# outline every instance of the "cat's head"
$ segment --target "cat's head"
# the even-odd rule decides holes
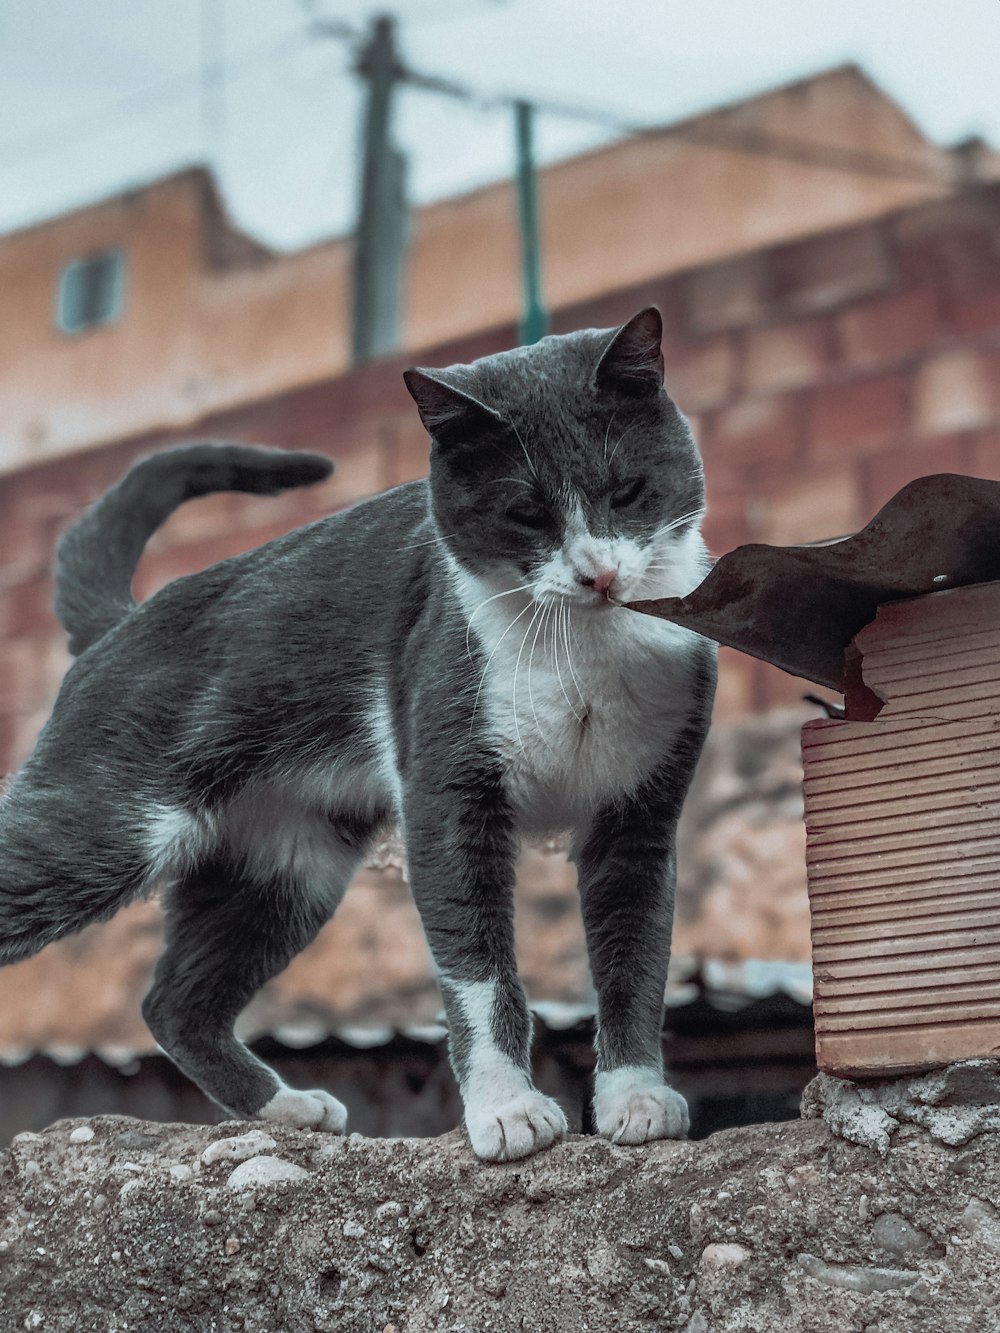
[[[650,306],[617,330],[584,330],[442,370],[409,370],[404,378],[432,440],[430,478],[433,515],[450,552],[465,570],[499,587],[524,586],[538,601],[559,600],[597,608],[613,602],[688,592],[704,573],[699,524],[704,508],[704,483],[700,457],[685,418],[664,389],[661,314]]]

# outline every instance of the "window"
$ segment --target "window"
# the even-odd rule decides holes
[[[93,327],[113,322],[121,313],[124,281],[124,256],[119,250],[108,250],[71,261],[63,269],[60,275],[57,300],[57,324],[66,333],[79,333]]]

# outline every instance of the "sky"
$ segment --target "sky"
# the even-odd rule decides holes
[[[213,167],[234,222],[268,245],[289,250],[351,229],[356,209],[361,86],[352,70],[357,34],[386,6],[334,0],[0,0],[0,232],[10,231],[199,161]],[[410,198],[419,205],[512,174],[513,113],[490,99],[515,96],[592,113],[594,117],[545,113],[537,118],[537,150],[543,163],[577,153],[616,136],[614,125],[662,125],[847,61],[856,61],[939,144],[978,134],[1000,146],[1000,0],[620,0],[395,0],[399,45],[408,68],[460,83],[476,93],[475,101],[460,101],[406,88],[395,101],[395,136],[410,158]],[[316,32],[319,19],[336,31]]]

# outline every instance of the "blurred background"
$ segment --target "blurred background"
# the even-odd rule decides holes
[[[706,536],[715,555],[748,541],[799,543],[849,534],[912,477],[944,470],[1000,479],[1000,7],[992,0],[804,6],[798,1],[400,0],[391,11],[321,0],[0,0],[0,774],[24,761],[70,660],[52,610],[51,561],[57,535],[140,454],[202,436],[322,450],[338,461],[329,484],[273,499],[221,495],[186,505],[153,540],[139,573],[139,594],[427,470],[428,443],[400,378],[407,364],[447,365],[579,326],[612,327],[652,301],[663,309],[668,388],[691,418],[705,458],[710,500]],[[813,1064],[798,727],[819,709],[802,682],[724,649],[714,728],[685,816],[679,900],[663,1047],[675,1081],[692,1103],[694,1133],[793,1114]],[[461,1113],[444,1055],[440,998],[408,891],[400,847],[379,847],[322,937],[250,1005],[241,1029],[295,1084],[331,1086],[364,1133],[430,1134],[452,1127]],[[0,973],[0,1142],[62,1116],[117,1111],[163,1119],[222,1118],[157,1052],[138,1010],[160,942],[160,909],[148,901]],[[524,851],[517,890],[521,969],[538,1017],[538,1079],[584,1127],[593,1007],[571,867],[558,842]]]

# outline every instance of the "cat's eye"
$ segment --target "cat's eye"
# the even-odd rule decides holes
[[[549,524],[550,518],[548,510],[544,506],[529,504],[511,505],[506,511],[506,517],[511,521],[521,526],[533,529],[540,529],[545,527]]]
[[[618,487],[611,495],[611,506],[616,509],[628,507],[636,501],[645,489],[645,478],[639,477],[631,480]]]

